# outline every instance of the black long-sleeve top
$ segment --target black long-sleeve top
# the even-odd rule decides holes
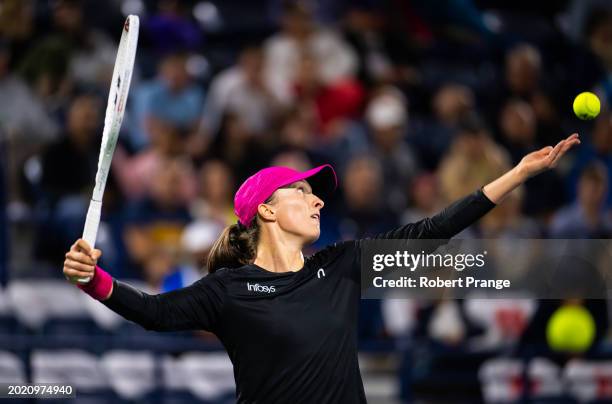
[[[226,349],[233,364],[238,403],[366,403],[357,357],[357,319],[360,294],[360,257],[361,239],[332,244],[307,258],[302,269],[294,272],[274,273],[253,264],[233,269],[222,269],[201,279],[188,287],[157,295],[148,295],[115,279],[112,295],[103,303],[113,311],[149,330],[161,331],[182,330],[207,330],[216,334]],[[380,234],[374,238],[397,239],[448,239],[476,221],[495,206],[480,189],[433,216]]]

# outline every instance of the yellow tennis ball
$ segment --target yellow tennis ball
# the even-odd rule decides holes
[[[589,311],[582,306],[572,305],[567,305],[559,308],[551,317],[547,325],[546,332],[547,342],[552,350],[570,353],[578,353],[586,351],[591,345],[595,337],[596,329],[595,321]]]
[[[575,115],[579,118],[583,120],[589,120],[595,118],[599,114],[601,106],[600,101],[596,95],[590,92],[582,92],[575,98],[573,104],[573,108]]]

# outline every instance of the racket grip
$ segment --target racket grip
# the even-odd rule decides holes
[[[101,201],[97,201],[92,199],[90,202],[86,218],[83,235],[83,239],[93,248],[94,248],[97,236],[98,229],[101,215],[102,203]],[[91,278],[89,277],[76,279],[78,282],[83,284],[89,282]]]

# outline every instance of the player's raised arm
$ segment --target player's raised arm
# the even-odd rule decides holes
[[[448,239],[454,236],[478,220],[504,199],[508,194],[531,177],[556,166],[561,157],[572,147],[580,143],[578,134],[573,134],[561,141],[554,147],[548,146],[528,154],[512,169],[497,179],[471,194],[454,202],[437,214],[414,223],[410,223],[387,232],[379,234],[375,238],[400,239],[404,238],[409,239],[421,238],[426,239]]]
[[[97,266],[97,261],[102,254],[100,250],[92,249],[85,240],[80,239],[75,242],[66,256],[63,272],[67,279],[95,299],[100,301],[109,308],[126,319],[134,322],[149,330],[160,331],[203,330],[214,331],[224,299],[224,288],[221,283],[218,276],[208,276],[187,287],[169,292],[153,295],[145,293],[125,283],[115,280],[105,271]],[[87,277],[91,280],[84,284],[76,279]]]

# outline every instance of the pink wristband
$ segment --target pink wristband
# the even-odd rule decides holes
[[[89,282],[85,284],[76,284],[79,288],[92,297],[97,300],[105,300],[109,295],[112,289],[113,284],[113,280],[111,276],[101,268],[97,265],[93,279]]]

